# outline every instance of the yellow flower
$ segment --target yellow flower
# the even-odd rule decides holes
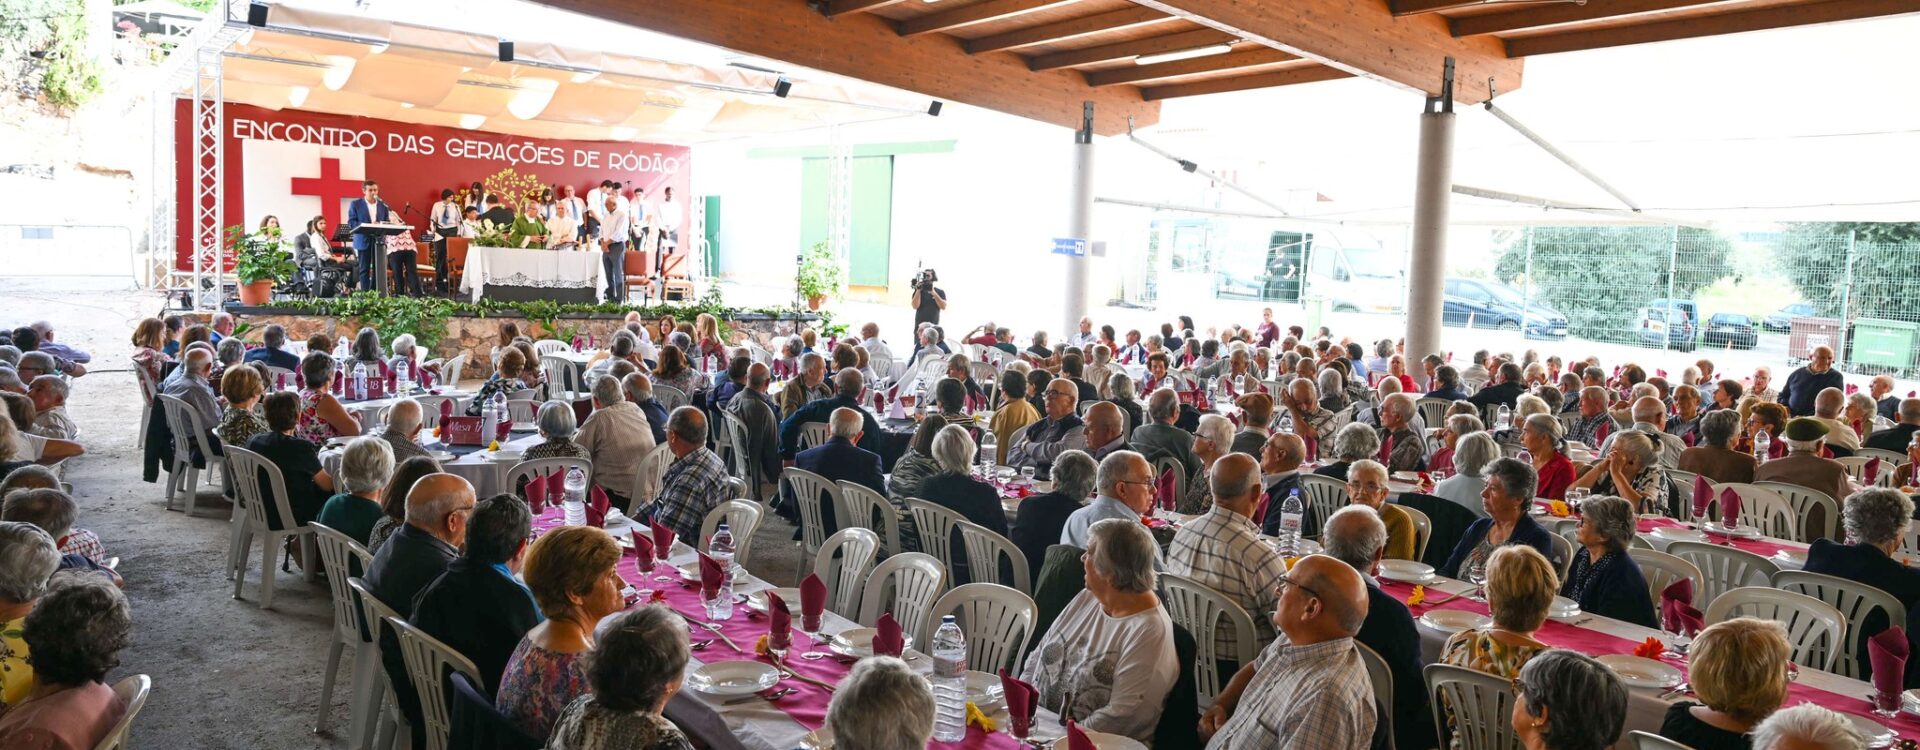
[[[1292,568],[1302,559],[1299,555],[1294,557],[1283,558],[1288,570]]]
[[[991,734],[997,730],[997,723],[983,712],[973,701],[967,701],[966,708],[967,725],[978,725],[985,732]]]
[[[490,451],[496,451],[496,452],[500,450],[500,444],[496,439],[490,442],[488,449]]]
[[[1554,516],[1563,518],[1569,516],[1571,512],[1567,503],[1561,500],[1552,500],[1550,503],[1550,513]]]
[[[1407,606],[1416,606],[1422,604],[1426,597],[1424,586],[1415,585],[1406,600]]]
[[[762,634],[756,641],[754,647],[754,653],[758,655],[767,655],[771,652],[769,645],[770,641],[769,636]]]

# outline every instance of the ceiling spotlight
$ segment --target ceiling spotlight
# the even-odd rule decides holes
[[[1225,54],[1232,50],[1231,44],[1221,43],[1183,50],[1154,54],[1136,56],[1133,61],[1138,65],[1148,65]]]

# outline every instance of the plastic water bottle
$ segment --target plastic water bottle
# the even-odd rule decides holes
[[[396,396],[404,395],[410,393],[412,389],[412,373],[409,361],[404,358],[396,362],[394,366],[396,389]]]
[[[730,619],[733,606],[733,576],[734,540],[727,523],[723,520],[719,524],[709,542],[708,555],[717,561],[725,572],[717,594],[714,598],[705,602],[706,611],[709,620],[717,621]]]
[[[936,705],[936,712],[933,739],[943,742],[957,742],[964,739],[966,732],[966,700],[967,644],[963,633],[952,615],[946,615],[933,638],[933,671],[930,677]]]
[[[1765,463],[1768,459],[1770,453],[1771,439],[1769,434],[1766,430],[1762,429],[1755,436],[1753,442],[1753,450],[1756,461],[1760,463]]]
[[[336,345],[332,355],[337,361],[344,361],[347,357],[350,350],[348,340],[344,337],[336,339]]]
[[[364,363],[357,363],[352,372],[353,397],[357,400],[365,400],[368,396],[368,372]]]
[[[1285,558],[1297,556],[1304,515],[1304,504],[1300,497],[1299,488],[1293,488],[1283,502],[1280,509],[1281,514],[1278,535],[1280,551]]]
[[[481,420],[481,434],[482,446],[491,441],[496,433],[500,413],[496,410],[493,400],[488,400],[482,404],[480,416]]]
[[[1512,427],[1512,413],[1510,408],[1503,404],[1499,406],[1497,413],[1497,421],[1501,429],[1508,429]]]
[[[490,401],[495,414],[496,423],[493,429],[497,430],[497,422],[510,420],[510,413],[508,408],[506,395],[502,392],[496,392]],[[489,440],[493,439],[493,433],[487,433],[483,438]]]
[[[979,457],[982,479],[990,480],[993,475],[997,457],[997,437],[990,429],[982,432],[979,448]]]
[[[1206,385],[1206,390],[1207,404],[1211,407],[1218,403],[1218,392],[1219,382],[1218,378],[1208,378]]]
[[[587,479],[583,471],[577,467],[572,467],[567,472],[564,483],[564,488],[567,501],[584,503],[586,499],[587,487]]]

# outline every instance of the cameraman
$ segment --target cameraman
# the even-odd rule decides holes
[[[915,318],[916,329],[921,323],[931,323],[938,326],[940,320],[940,313],[948,304],[943,290],[936,287],[937,275],[933,269],[925,269],[916,280],[911,302],[916,309]]]

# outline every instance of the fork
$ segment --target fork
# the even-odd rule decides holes
[[[1441,599],[1434,601],[1424,602],[1425,606],[1431,607],[1447,603],[1452,601],[1478,592],[1480,587],[1476,586],[1466,591],[1458,592]]]

